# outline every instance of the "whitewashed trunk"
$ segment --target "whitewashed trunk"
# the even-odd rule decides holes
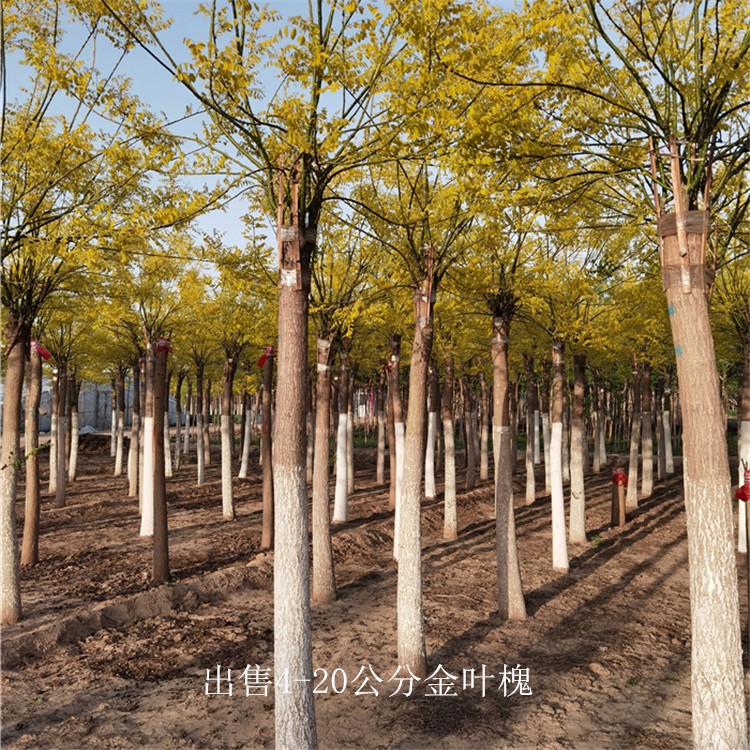
[[[601,429],[601,419],[598,411],[594,411],[591,416],[591,421],[593,437],[592,464],[592,470],[594,473],[598,473],[602,470],[603,460],[601,454],[601,443],[600,439]]]
[[[489,429],[487,420],[483,413],[481,422],[480,435],[480,480],[485,481],[489,479]]]
[[[454,426],[453,421],[444,419],[443,424],[445,466],[444,489],[444,523],[443,536],[447,539],[455,539],[457,535],[456,479],[455,454]]]
[[[562,422],[556,422],[551,425],[550,434],[551,504],[552,516],[552,547],[553,569],[562,572],[567,572],[569,568],[565,522],[565,511],[562,478]]]
[[[138,495],[139,456],[140,450],[140,430],[136,419],[131,427],[130,444],[128,458],[128,476],[129,484],[128,497],[134,497]]]
[[[427,437],[425,457],[425,476],[424,480],[425,492],[425,498],[432,499],[436,498],[435,477],[435,453],[436,431],[438,416],[438,412],[432,411],[428,413],[427,432]]]
[[[252,418],[249,408],[244,423],[244,428],[243,447],[240,467],[238,477],[242,479],[247,478],[249,463],[250,449],[252,433]]]
[[[571,468],[570,464],[571,460],[570,455],[570,432],[568,414],[568,409],[563,409],[563,415],[562,450],[562,476],[564,484],[568,484],[571,479]]]
[[[570,434],[571,444],[570,467],[570,502],[569,506],[570,520],[569,536],[571,543],[586,543],[585,516],[585,493],[583,457],[584,445],[583,422],[578,420],[572,420]]]
[[[68,470],[68,481],[72,482],[76,479],[79,448],[79,412],[74,410],[71,414],[71,443]]]
[[[599,419],[600,426],[598,431],[599,449],[600,460],[602,466],[607,466],[608,458],[606,448],[606,422],[604,412],[600,412]]]
[[[173,475],[172,457],[171,450],[171,445],[169,429],[169,419],[167,411],[165,409],[164,420],[164,431],[163,435],[165,470],[165,477],[170,479]]]
[[[191,416],[190,412],[186,408],[185,415],[185,428],[183,438],[183,455],[187,456],[189,452],[190,434]]]
[[[233,429],[232,416],[224,414],[221,417],[221,466],[222,488],[222,502],[223,518],[226,520],[233,520],[235,516],[232,482],[232,447]]]
[[[376,483],[380,485],[385,484],[385,436],[386,432],[385,425],[385,417],[383,413],[378,413],[377,418],[377,455],[376,478]]]
[[[125,413],[118,410],[116,418],[116,438],[115,465],[114,476],[121,477],[123,472],[124,444],[124,425]]]
[[[550,445],[551,436],[550,419],[549,413],[544,413],[541,415],[542,421],[542,433],[544,453],[543,452],[544,462],[545,490],[547,493],[551,492],[551,486]],[[561,440],[562,438],[562,425],[560,422],[561,430]]]
[[[631,425],[630,450],[628,476],[628,484],[626,496],[626,507],[630,509],[638,507],[638,467],[639,445],[641,423],[640,412],[634,413]]]
[[[153,536],[154,524],[154,457],[153,453],[154,425],[154,416],[145,416],[143,420],[143,448],[142,452],[143,466],[143,476],[141,486],[141,517],[140,536]]]
[[[668,476],[674,474],[674,463],[672,443],[671,418],[670,410],[665,410],[662,414],[664,429],[664,442],[665,452],[666,472]]]
[[[653,480],[654,476],[653,465],[653,435],[650,412],[643,412],[641,415],[642,433],[642,464],[641,495],[644,499],[651,496],[653,492]]]
[[[347,413],[347,438],[346,442],[347,452],[346,456],[347,462],[347,490],[349,495],[353,493],[355,489],[354,472],[354,417],[351,408]]]
[[[117,408],[115,398],[112,399],[111,414],[110,441],[110,457],[116,457],[117,425]]]
[[[57,417],[57,422],[56,467],[55,496],[55,507],[64,507],[66,498],[66,473],[65,469],[66,463],[67,418],[63,413]],[[63,412],[63,400],[61,397],[61,403],[60,408]]]
[[[405,425],[402,421],[394,423],[395,433],[396,463],[396,500],[394,516],[394,542],[393,553],[394,559],[398,560],[399,549],[400,519],[400,512],[402,489],[404,466],[405,440]]]
[[[540,412],[536,409],[533,414],[533,461],[534,465],[539,465],[542,461],[541,447],[540,443],[541,439],[540,418]]]
[[[339,413],[336,447],[336,477],[333,523],[346,523],[348,519],[348,472],[347,449],[347,413]]]
[[[52,414],[51,421],[49,451],[49,470],[48,493],[54,496],[56,489],[57,467],[57,418]]]
[[[530,505],[534,503],[536,495],[535,464],[534,458],[535,454],[535,413],[527,413],[526,423],[527,439],[525,454],[526,487],[525,494],[525,504]]]

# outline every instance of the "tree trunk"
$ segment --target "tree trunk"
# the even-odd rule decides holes
[[[263,365],[262,413],[263,419],[261,427],[260,450],[262,465],[263,489],[262,530],[261,549],[270,549],[274,542],[275,492],[275,483],[274,479],[275,465],[273,459],[273,377],[274,357],[273,348],[269,346],[266,350],[267,357]]]
[[[567,402],[567,387],[564,391],[564,398],[562,422],[562,480],[564,485],[570,483],[570,427],[569,406]]]
[[[250,395],[245,392],[245,416],[243,422],[243,434],[241,464],[238,477],[242,479],[246,479],[249,467],[250,450],[252,439],[252,427],[254,415],[249,405],[250,399]]]
[[[153,561],[152,576],[152,583],[157,586],[170,580],[166,487],[165,452],[169,447],[169,441],[165,439],[164,428],[169,389],[167,374],[168,351],[163,347],[154,354],[152,381],[147,391],[151,390],[152,430],[153,430],[152,445],[153,456],[152,463],[152,485],[153,489],[152,504]]]
[[[583,452],[584,446],[583,423],[585,388],[585,376],[586,360],[585,355],[574,355],[574,386],[571,416],[570,443],[571,447],[570,454],[571,458],[570,463],[571,478],[570,491],[570,520],[569,537],[571,544],[586,544],[585,503],[585,492],[583,462]]]
[[[5,360],[6,364],[2,430],[2,443],[0,447],[0,500],[2,504],[0,520],[0,625],[9,625],[18,622],[22,618],[18,545],[15,508],[19,465],[22,460],[20,445],[21,405],[26,355],[29,345],[29,329],[24,323],[15,319],[12,313],[8,315],[5,327]]]
[[[346,435],[346,452],[347,474],[347,502],[349,497],[355,490],[354,463],[354,404],[356,373],[357,368],[355,364],[351,369],[349,380],[349,401],[347,414]],[[348,508],[347,510],[347,519],[348,517]]]
[[[387,382],[385,411],[389,456],[389,510],[395,510],[396,504],[396,481],[397,471],[396,448],[395,426],[393,404],[395,399],[391,382],[391,374],[390,372],[391,364],[389,360],[387,367]]]
[[[117,425],[117,413],[116,378],[111,378],[110,383],[111,421],[110,428],[110,457],[115,459],[116,455]]]
[[[221,449],[222,503],[223,519],[228,520],[235,520],[235,511],[232,484],[232,459],[234,436],[232,409],[232,396],[234,376],[236,371],[237,363],[235,359],[228,357],[224,365],[222,386],[221,405]]]
[[[480,480],[485,481],[489,479],[489,425],[490,421],[489,414],[489,398],[486,379],[483,372],[480,377],[481,409],[480,454]]]
[[[553,367],[553,391],[551,415],[550,442],[550,468],[552,523],[552,541],[553,569],[562,572],[567,572],[569,568],[565,524],[565,514],[562,478],[562,416],[564,397],[563,392],[565,379],[564,370],[564,345],[562,341],[553,341],[552,347]]]
[[[385,440],[386,426],[384,373],[381,373],[376,392],[377,432],[377,452],[376,475],[376,482],[379,486],[385,484]]]
[[[124,447],[125,407],[125,371],[119,367],[116,382],[116,409],[115,413],[116,417],[116,439],[115,462],[114,476],[118,477],[122,476],[123,469]]]
[[[512,442],[512,428],[510,423],[508,363],[508,350],[510,321],[507,316],[493,318],[492,354],[493,368],[493,447],[495,469],[496,558],[498,581],[498,610],[501,620],[525,620],[526,610],[518,560],[514,514],[513,483],[511,460]]]
[[[641,430],[641,415],[640,374],[637,364],[634,364],[632,389],[631,427],[630,440],[630,449],[628,473],[628,483],[626,495],[626,509],[632,509],[638,507],[638,463],[639,445]]]
[[[645,362],[642,371],[641,404],[642,454],[641,497],[646,498],[651,497],[653,490],[653,443],[652,418],[651,377],[650,363]]]
[[[538,454],[538,420],[537,422],[538,412],[536,388],[533,367],[533,360],[528,359],[526,365],[527,384],[526,401],[526,445],[525,458],[526,480],[525,505],[532,505],[535,501],[536,495],[535,465],[539,462],[535,459]]]
[[[672,439],[671,401],[671,389],[668,384],[665,389],[664,400],[664,410],[662,415],[663,419],[665,436],[664,440],[665,448],[665,458],[666,472],[667,476],[674,474],[674,465]]]
[[[193,404],[192,381],[188,380],[186,400],[185,411],[185,429],[183,439],[183,453],[187,458],[189,451],[191,420],[191,414],[194,410]]]
[[[181,367],[177,372],[175,392],[176,414],[175,443],[174,441],[174,464],[173,468],[176,473],[179,470],[181,461],[182,443],[182,387],[186,376],[184,371]]]
[[[518,381],[512,381],[509,386],[509,394],[510,402],[509,407],[510,413],[511,435],[511,471],[514,476],[517,471],[517,458],[518,454],[517,447],[518,421]]]
[[[67,417],[68,393],[67,383],[68,379],[65,365],[61,362],[58,367],[58,405],[56,441],[56,465],[55,496],[52,507],[59,508],[65,507],[66,502],[66,478],[67,429],[66,431]]]
[[[54,496],[56,491],[57,469],[57,451],[58,437],[57,437],[60,396],[58,369],[55,365],[52,371],[51,394],[50,427],[50,437],[48,453],[49,455],[49,472],[47,493]]]
[[[203,419],[202,423],[203,429],[203,442],[204,466],[211,466],[211,456],[210,443],[211,431],[210,427],[211,423],[211,380],[206,378],[204,386],[205,390],[203,402]]]
[[[597,385],[596,396],[598,401],[599,421],[599,431],[598,435],[599,445],[599,453],[602,467],[607,464],[606,437],[607,412],[604,387],[601,379]]]
[[[39,540],[40,510],[39,447],[38,415],[41,397],[42,375],[42,358],[33,344],[30,348],[29,374],[26,397],[26,480],[24,526],[20,562],[22,566],[35,565],[39,560],[38,544]]]
[[[665,436],[663,415],[664,387],[663,377],[661,376],[657,379],[656,398],[656,406],[655,411],[656,415],[657,451],[657,478],[663,481],[666,477],[666,454],[664,442]]]
[[[348,445],[349,382],[349,372],[348,355],[346,351],[340,352],[339,404],[338,427],[336,445],[336,478],[333,523],[346,523],[348,519],[348,463],[347,459]]]
[[[463,376],[460,381],[463,400],[463,413],[465,429],[465,436],[464,445],[466,460],[466,473],[465,486],[466,490],[473,490],[476,484],[476,460],[472,413],[472,395],[467,377]]]
[[[133,397],[129,452],[128,455],[128,476],[129,484],[128,497],[134,497],[138,495],[139,471],[140,437],[140,365],[138,360],[135,360],[133,368]]]
[[[204,421],[205,417],[204,410],[204,364],[197,364],[195,403],[196,431],[197,484],[202,485],[205,481],[205,455],[204,444],[207,438],[206,432],[204,429]]]
[[[739,425],[738,436],[738,485],[742,486],[744,482],[744,467],[750,468],[750,341],[745,346],[745,354],[743,360],[743,365],[738,392],[739,399],[738,406],[738,421]],[[747,553],[747,503],[739,500],[739,518],[738,551]],[[750,614],[747,621],[750,629]],[[750,588],[750,576],[747,584]],[[747,563],[750,564],[750,557]],[[750,639],[748,645],[750,649]]]
[[[149,343],[146,350],[145,361],[144,394],[143,439],[142,453],[143,457],[143,472],[141,490],[141,519],[140,536],[153,536],[154,530],[154,523],[155,451],[154,440],[158,429],[160,435],[162,426],[155,426],[154,405],[154,384],[155,362],[154,344]]]
[[[329,468],[331,369],[331,339],[320,337],[317,341],[317,360],[314,461],[312,491],[312,536],[313,560],[312,583],[312,602],[318,604],[327,604],[336,600],[337,596],[333,561],[329,499]]]
[[[660,220],[668,308],[675,350],[683,429],[683,465],[690,576],[692,654],[691,677],[693,745],[697,748],[747,748],[748,740],[743,680],[738,585],[734,548],[730,476],[725,424],[723,419],[715,354],[703,281],[705,268],[699,258],[706,239],[703,233],[683,234],[679,239],[667,229],[671,215]],[[681,269],[676,286],[666,271]],[[687,277],[693,282],[690,294],[682,283]],[[680,245],[689,253],[681,258]]]
[[[551,439],[550,416],[550,382],[549,365],[546,361],[543,368],[542,379],[541,395],[539,400],[540,404],[541,427],[543,447],[544,472],[545,480],[545,492],[551,493],[550,443]]]
[[[285,676],[291,689],[275,691],[275,745],[280,750],[317,747],[313,692],[308,525],[308,502],[305,475],[305,427],[308,398],[307,387],[308,298],[310,285],[309,252],[303,252],[299,236],[287,243],[279,226],[280,270],[278,321],[278,363],[277,386],[280,397],[277,404],[272,461],[276,521],[274,525],[274,667],[277,682]],[[264,428],[270,425],[271,378],[264,372]],[[271,464],[270,446],[266,439],[266,463]],[[301,228],[295,224],[292,230],[298,233]]]
[[[447,356],[445,363],[445,376],[442,397],[442,417],[445,448],[444,505],[444,519],[443,538],[450,540],[457,539],[457,516],[455,446],[455,430],[453,418],[454,378],[454,366],[453,357]]]
[[[423,451],[425,432],[428,372],[433,336],[432,308],[433,302],[432,275],[428,274],[415,294],[415,330],[409,378],[409,404],[406,430],[398,544],[397,618],[398,622],[398,664],[409,669],[419,678],[426,677],[426,661],[423,614],[421,564],[421,519],[422,475],[424,463]],[[430,264],[428,251],[428,269]]]
[[[306,480],[308,484],[312,484],[314,468],[314,453],[315,431],[315,407],[311,401],[307,410],[307,440],[306,463]]]
[[[430,370],[429,391],[429,404],[427,430],[427,436],[425,456],[425,477],[424,482],[426,499],[432,499],[436,498],[435,477],[435,448],[440,396],[437,369],[433,366]]]
[[[404,467],[405,429],[403,419],[403,409],[399,384],[399,372],[401,335],[392,335],[390,343],[391,352],[389,376],[389,387],[391,395],[394,426],[395,465],[394,520],[394,558],[398,559],[399,547],[399,536],[400,510]]]
[[[81,381],[77,379],[74,373],[70,375],[68,386],[69,392],[70,428],[71,434],[69,463],[68,468],[68,481],[73,483],[76,479],[79,448],[79,415],[78,404],[81,386]]]

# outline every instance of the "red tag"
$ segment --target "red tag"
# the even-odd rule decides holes
[[[735,493],[735,498],[742,501],[747,502],[750,498],[750,470],[744,470],[744,485],[738,488],[738,489]]]
[[[52,358],[52,354],[47,350],[36,340],[32,340],[30,343],[32,349],[38,353],[42,359],[46,361]]]
[[[258,368],[263,368],[264,365],[268,358],[273,355],[273,350],[274,352],[273,346],[267,345],[264,350],[264,354],[260,358],[257,363]]]
[[[160,337],[157,342],[155,350],[157,353],[162,351],[166,351],[172,354],[174,351],[171,345],[170,339],[164,337]]]
[[[628,479],[626,474],[624,470],[620,467],[612,467],[611,472],[612,481],[614,485],[627,487]]]

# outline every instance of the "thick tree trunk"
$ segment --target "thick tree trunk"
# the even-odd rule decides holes
[[[564,345],[562,341],[553,341],[552,347],[553,369],[553,392],[551,414],[550,445],[550,470],[552,521],[552,546],[553,570],[567,572],[569,568],[565,523],[565,514],[562,478],[562,416],[564,397],[563,392],[565,379],[564,370]]]
[[[348,446],[349,383],[349,365],[347,352],[341,351],[340,355],[339,400],[339,410],[336,446],[336,474],[335,495],[333,519],[333,523],[346,523],[348,519],[348,462],[347,458]]]
[[[583,430],[583,422],[585,387],[585,374],[586,362],[585,355],[574,355],[574,386],[571,416],[570,445],[571,443],[570,460],[571,481],[570,488],[570,520],[569,537],[571,544],[584,544],[586,540],[585,507],[585,494],[583,460],[584,439]]]
[[[449,540],[457,539],[457,499],[455,453],[455,430],[453,418],[454,370],[453,358],[448,356],[445,362],[445,376],[442,395],[442,418],[445,449],[444,504],[444,520],[443,537]]]
[[[398,624],[398,665],[409,668],[419,679],[426,676],[426,661],[422,593],[421,558],[421,520],[422,474],[424,463],[423,452],[425,433],[428,374],[433,335],[432,308],[432,278],[429,274],[415,294],[415,330],[409,378],[409,405],[407,419],[398,544],[397,616]]]
[[[337,596],[333,561],[329,501],[329,451],[330,435],[331,357],[331,339],[320,337],[317,341],[317,361],[315,427],[315,440],[312,493],[312,538],[313,560],[312,583],[312,602],[316,604],[327,604],[336,600]]]
[[[279,226],[280,272],[278,323],[278,363],[277,386],[280,397],[277,404],[272,457],[275,508],[274,565],[274,666],[277,684],[285,675],[289,685],[289,691],[275,689],[275,745],[280,750],[294,750],[317,747],[313,690],[307,488],[305,478],[305,427],[308,398],[307,389],[308,296],[310,287],[309,252],[304,252],[299,237],[287,243]],[[270,422],[270,377],[264,390],[264,429]],[[300,227],[295,225],[291,231],[300,232]]]
[[[38,415],[41,397],[42,377],[42,359],[36,347],[32,345],[30,349],[29,373],[26,397],[26,458],[25,462],[26,479],[24,526],[20,562],[22,566],[35,565],[39,560],[38,544],[39,540],[40,509],[39,447]]]
[[[237,363],[235,359],[228,357],[225,363],[223,373],[221,404],[221,447],[222,505],[223,519],[228,520],[235,520],[235,511],[232,484],[232,459],[234,436],[232,409],[232,396],[233,384]]]
[[[743,680],[738,586],[734,547],[730,476],[725,424],[723,419],[715,354],[703,281],[705,270],[700,259],[706,236],[701,233],[683,234],[679,239],[667,229],[671,215],[661,219],[662,253],[665,270],[666,294],[675,350],[683,429],[683,464],[690,579],[692,655],[691,676],[693,742],[694,748],[734,748],[744,750],[749,746]],[[675,286],[671,270],[683,270]],[[689,294],[683,284],[687,277],[693,282]],[[687,253],[681,257],[680,244]]]
[[[435,450],[437,426],[440,404],[439,382],[436,368],[432,367],[430,371],[427,434],[425,457],[425,476],[424,483],[426,499],[432,499],[436,498],[435,477]]]
[[[494,317],[493,322],[492,351],[493,369],[493,449],[495,464],[496,561],[498,580],[498,612],[502,620],[522,620],[527,618],[517,550],[513,494],[513,482],[511,462],[512,430],[510,423],[508,361],[508,349],[510,320],[505,317]]]
[[[2,430],[2,443],[0,447],[0,578],[0,625],[7,625],[17,623],[22,618],[18,545],[15,508],[19,465],[22,460],[20,445],[21,405],[26,355],[29,345],[29,331],[26,325],[14,319],[13,314],[8,314],[5,330],[5,360],[6,364]]]
[[[140,364],[136,359],[133,369],[133,397],[129,452],[128,455],[128,476],[129,484],[128,497],[134,497],[138,495],[139,472],[140,436],[140,386],[141,382],[140,373]]]
[[[143,457],[143,472],[141,488],[141,519],[140,536],[153,536],[154,530],[154,523],[155,451],[154,440],[157,433],[161,436],[162,425],[155,425],[154,404],[154,384],[155,360],[154,345],[149,343],[146,350],[145,361],[144,394],[143,439],[142,453]],[[163,465],[159,471],[163,472]]]
[[[642,370],[641,407],[642,453],[641,497],[646,498],[651,497],[653,490],[653,442],[652,417],[651,378],[650,363],[644,363]]]
[[[633,371],[630,448],[628,472],[628,485],[626,495],[626,508],[630,510],[638,506],[638,464],[639,446],[641,431],[641,401],[640,386],[641,376],[636,363]]]
[[[150,387],[151,393],[152,427],[153,432],[152,443],[153,458],[152,463],[152,485],[153,489],[152,506],[153,560],[152,583],[157,586],[170,580],[167,513],[165,458],[165,452],[169,447],[169,441],[165,439],[164,429],[169,389],[167,374],[167,365],[168,351],[163,348],[155,353],[152,380]]]
[[[267,357],[263,365],[262,411],[263,419],[261,428],[260,451],[262,466],[263,490],[262,528],[261,549],[270,549],[274,542],[275,494],[276,484],[274,480],[275,464],[273,460],[273,382],[274,352],[269,346],[266,350]]]

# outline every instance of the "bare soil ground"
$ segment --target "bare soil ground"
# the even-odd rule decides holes
[[[320,693],[315,697],[320,748],[684,748],[690,746],[690,632],[686,534],[679,473],[660,483],[620,529],[609,529],[610,480],[607,472],[586,477],[588,544],[570,547],[570,574],[552,572],[550,507],[540,472],[536,504],[522,506],[524,476],[518,473],[516,514],[522,574],[530,618],[523,622],[502,623],[495,616],[493,492],[489,482],[459,496],[459,539],[442,540],[442,497],[423,503],[424,597],[429,670],[447,670],[413,689],[390,679],[397,669],[395,624],[396,576],[387,488],[374,485],[374,452],[361,448],[355,456],[357,488],[351,500],[350,523],[335,529],[334,549],[339,601],[313,611],[314,663]],[[264,748],[273,746],[273,693],[246,695],[244,667],[273,667],[273,553],[260,552],[261,482],[255,449],[250,479],[234,481],[238,515],[234,522],[222,521],[218,449],[203,486],[195,487],[195,464],[184,465],[168,485],[170,553],[174,584],[150,589],[151,540],[139,537],[138,500],[127,498],[127,479],[113,477],[107,440],[90,437],[84,442],[78,480],[69,487],[67,508],[55,510],[45,496],[42,513],[41,563],[22,572],[24,621],[3,630],[2,743],[11,748]],[[217,666],[232,669],[233,695],[215,695],[216,681],[207,683],[207,669],[215,677]],[[504,669],[517,678],[527,669],[530,694],[510,693],[519,683],[500,679]],[[744,557],[738,557],[743,618],[747,615]]]

